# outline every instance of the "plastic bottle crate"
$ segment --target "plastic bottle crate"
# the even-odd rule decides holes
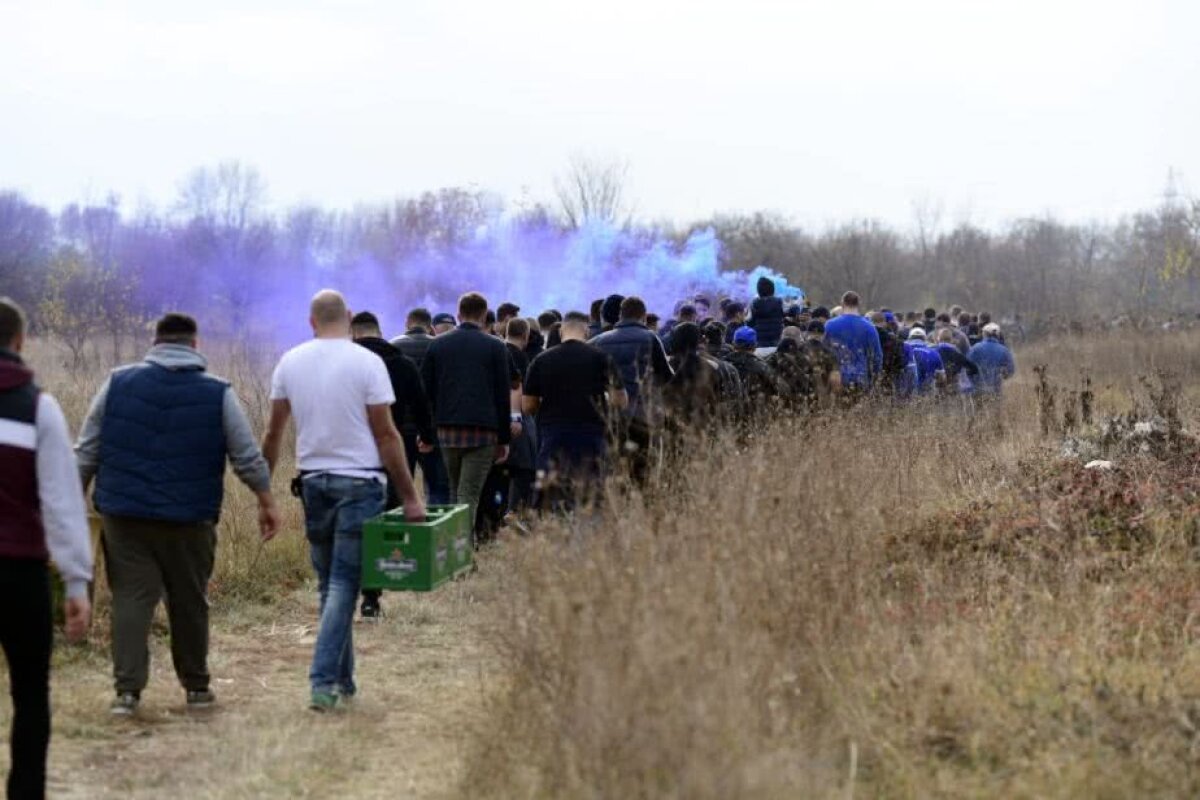
[[[397,591],[430,591],[471,567],[473,559],[469,506],[465,505],[428,506],[426,522],[408,523],[404,518],[403,509],[396,509],[367,521],[363,529],[362,588]]]

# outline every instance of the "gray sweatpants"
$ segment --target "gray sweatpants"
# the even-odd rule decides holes
[[[169,619],[172,656],[176,673],[186,691],[209,689],[210,677],[207,666],[209,631],[209,609],[207,589],[214,568],[216,533],[213,523],[177,523],[134,518],[105,516],[103,520],[105,565],[112,594],[112,651],[116,692],[141,693],[148,681],[150,660],[148,638],[155,609],[164,595]]]

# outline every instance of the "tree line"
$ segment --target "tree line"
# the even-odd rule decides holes
[[[722,243],[721,268],[747,269],[764,264],[784,274],[818,302],[829,302],[852,287],[871,303],[905,310],[956,304],[999,317],[1019,313],[1032,323],[1128,316],[1131,321],[1195,312],[1200,294],[1200,203],[1168,189],[1159,205],[1106,224],[1069,224],[1047,216],[1018,219],[996,230],[965,222],[949,225],[925,209],[907,231],[868,219],[850,220],[820,231],[803,229],[778,213],[722,214],[687,225],[635,221],[624,204],[623,169],[576,160],[561,181],[554,201],[513,206],[494,194],[471,188],[447,188],[341,212],[304,204],[279,212],[268,211],[265,182],[255,170],[234,161],[194,171],[180,186],[176,202],[169,208],[128,211],[115,196],[95,204],[72,204],[56,212],[31,202],[16,191],[0,191],[0,292],[12,296],[31,310],[35,330],[59,336],[79,359],[88,345],[108,339],[119,356],[122,341],[163,310],[177,308],[209,312],[232,334],[246,329],[258,297],[299,274],[324,276],[329,284],[351,283],[368,265],[403,282],[419,297],[437,287],[439,269],[411,270],[413,262],[451,265],[481,227],[503,216],[517,227],[550,235],[597,221],[620,226],[647,240],[667,240],[678,245],[697,229],[712,228]]]

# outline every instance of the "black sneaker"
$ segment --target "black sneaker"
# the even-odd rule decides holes
[[[215,694],[209,689],[203,690],[189,690],[186,694],[186,700],[188,709],[199,710],[211,708],[215,704],[216,700]]]
[[[382,614],[381,603],[376,595],[371,597],[364,597],[362,601],[360,610],[362,618],[379,618]]]
[[[114,716],[125,717],[133,716],[136,712],[140,701],[140,697],[137,693],[129,692],[118,693],[110,706],[110,714]]]

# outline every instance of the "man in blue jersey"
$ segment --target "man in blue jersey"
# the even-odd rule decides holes
[[[830,320],[825,327],[825,342],[835,350],[839,360],[843,389],[849,393],[864,393],[870,389],[873,381],[881,372],[883,356],[879,334],[874,325],[860,314],[860,297],[853,290],[843,294],[840,315]]]
[[[968,357],[979,369],[979,374],[975,381],[976,395],[993,396],[997,397],[1001,394],[1003,382],[1015,375],[1015,363],[1011,352],[1000,340],[1001,331],[996,323],[988,323],[983,328],[983,340],[970,349]]]

